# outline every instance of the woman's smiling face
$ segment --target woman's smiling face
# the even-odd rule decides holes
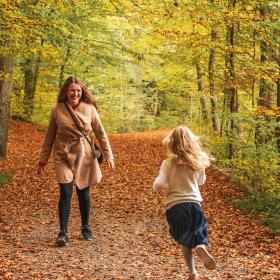
[[[73,106],[78,106],[80,99],[82,95],[82,89],[80,85],[75,83],[71,83],[69,87],[67,93],[67,99],[70,105]]]

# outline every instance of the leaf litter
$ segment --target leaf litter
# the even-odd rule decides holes
[[[30,123],[12,122],[10,128],[7,159],[0,161],[0,172],[10,175],[12,179],[0,189],[0,279],[89,279],[94,280],[127,279],[187,279],[188,272],[179,247],[170,238],[166,221],[163,200],[164,192],[155,193],[151,187],[164,155],[161,145],[162,138],[169,130],[165,130],[109,136],[116,160],[116,172],[111,176],[106,164],[102,164],[103,182],[91,189],[92,206],[90,220],[94,238],[94,242],[86,242],[80,236],[80,219],[77,198],[73,192],[71,213],[69,225],[69,246],[61,248],[56,247],[54,242],[58,229],[57,205],[59,192],[53,169],[52,158],[43,176],[38,176],[36,171],[39,153],[44,135],[39,127]],[[203,279],[225,280],[230,279],[280,279],[280,238],[272,235],[266,227],[258,224],[226,201],[239,194],[238,187],[226,180],[222,173],[214,168],[208,168],[207,173],[207,182],[201,189],[204,200],[203,206],[209,225],[209,249],[217,260],[218,268],[214,271],[207,271],[195,255],[198,270]]]

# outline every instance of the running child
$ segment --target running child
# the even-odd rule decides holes
[[[167,158],[162,162],[159,174],[153,184],[153,188],[156,190],[162,187],[166,187],[166,208],[167,206],[166,216],[170,229],[170,233],[172,237],[182,248],[183,255],[189,269],[189,280],[198,280],[199,276],[196,270],[193,254],[194,249],[204,263],[205,267],[210,270],[215,269],[217,263],[209,253],[206,247],[208,243],[207,224],[201,205],[202,199],[199,188],[199,186],[204,184],[206,179],[205,170],[210,164],[209,156],[202,150],[202,146],[198,138],[192,133],[190,129],[184,126],[179,126],[170,132],[163,140],[163,145],[167,153]]]

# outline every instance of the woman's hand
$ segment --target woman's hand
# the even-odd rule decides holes
[[[115,167],[114,160],[110,159],[112,160],[107,160],[109,168],[110,169],[113,174],[115,170]]]

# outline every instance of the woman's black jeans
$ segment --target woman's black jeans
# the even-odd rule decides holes
[[[68,228],[68,223],[70,214],[71,202],[72,195],[73,191],[73,183],[59,183],[60,189],[60,197],[58,205],[59,213],[60,232],[67,232]],[[88,187],[84,189],[81,190],[76,187],[77,197],[78,195],[79,207],[81,215],[82,227],[83,227],[89,224],[90,202],[89,190],[90,188]]]

